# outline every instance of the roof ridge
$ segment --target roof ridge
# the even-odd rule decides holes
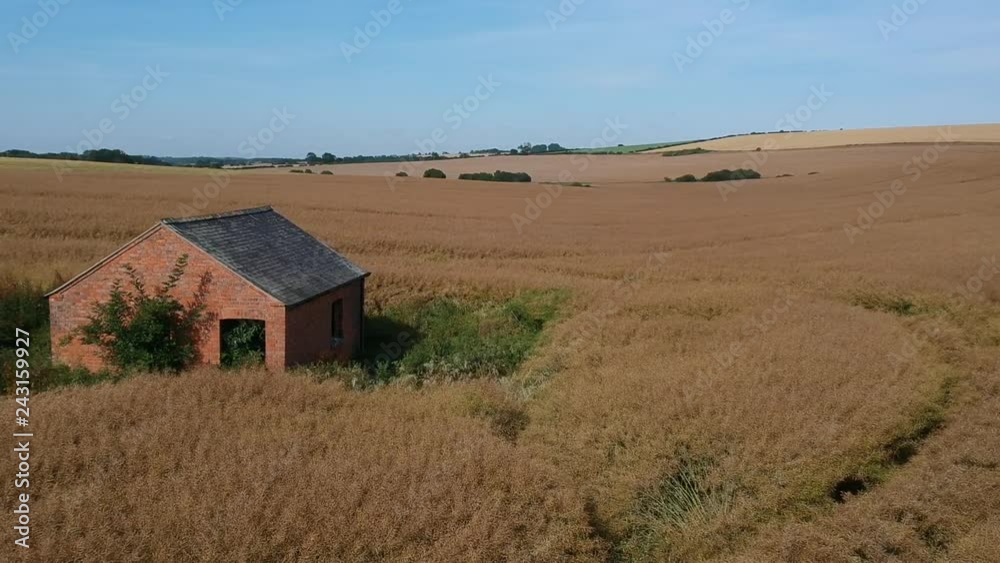
[[[269,205],[260,207],[237,210],[200,216],[190,217],[167,218],[160,220],[163,225],[170,225],[212,220],[242,216],[268,212],[273,212],[273,207]]]

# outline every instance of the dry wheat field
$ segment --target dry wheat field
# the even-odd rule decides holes
[[[772,150],[807,149],[864,145],[906,144],[923,144],[939,142],[945,135],[953,136],[954,140],[965,143],[1000,143],[1000,124],[977,124],[973,125],[929,126],[811,131],[788,133],[770,133],[735,136],[653,150],[649,151],[653,153],[698,148],[715,151],[752,151],[759,147],[768,147]]]
[[[199,199],[210,179],[208,172],[78,164],[60,180],[47,162],[0,159],[0,274],[51,284],[77,273],[183,205],[213,212],[268,204],[372,272],[368,308],[442,295],[512,295],[534,289],[563,289],[569,296],[532,357],[508,378],[414,384],[405,380],[362,392],[300,375],[202,369],[176,376],[148,375],[96,386],[63,388],[33,396],[32,549],[25,555],[3,542],[0,559],[40,561],[611,561],[982,562],[1000,558],[1000,147],[965,144],[803,150],[765,154],[762,180],[732,184],[665,183],[663,177],[739,166],[747,155],[588,157],[586,171],[567,157],[516,157],[495,168],[526,170],[538,181],[555,181],[565,169],[590,187],[401,178],[390,186],[374,166],[368,176],[337,166],[333,176],[232,171],[214,197]],[[13,511],[13,452],[2,466],[4,515]]]

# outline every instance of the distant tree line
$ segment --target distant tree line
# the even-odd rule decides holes
[[[446,158],[436,151],[428,155],[419,155],[415,154],[401,155],[392,154],[390,155],[362,155],[342,157],[337,156],[328,152],[318,156],[315,152],[309,152],[304,159],[308,165],[335,164],[375,163],[396,162],[413,162],[442,160]],[[461,153],[458,157],[463,158],[470,156],[465,153]]]
[[[531,155],[551,153],[561,153],[569,150],[563,147],[558,143],[542,144],[533,144],[530,142],[524,142],[516,149],[511,149],[510,154],[514,155],[518,154],[527,155]]]
[[[119,149],[103,149],[88,150],[81,154],[69,152],[51,153],[34,153],[30,151],[16,149],[0,152],[0,157],[47,159],[84,161],[150,165],[159,166],[172,166],[169,162],[157,157],[140,155],[130,155]]]

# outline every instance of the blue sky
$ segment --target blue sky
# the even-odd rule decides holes
[[[0,8],[0,73],[3,108],[0,147],[56,152],[78,147],[103,121],[113,126],[99,144],[135,154],[245,156],[247,137],[265,140],[260,155],[301,156],[310,151],[342,155],[416,152],[418,139],[440,151],[515,146],[527,140],[589,147],[615,118],[627,127],[615,140],[627,144],[682,140],[773,128],[780,118],[807,103],[811,88],[825,86],[833,95],[804,122],[805,129],[1000,122],[1000,5],[993,0],[849,0],[830,3],[811,0],[562,0],[457,0],[358,0],[350,2],[227,0],[6,0]],[[273,124],[275,109],[295,116],[279,131],[259,133]],[[132,101],[125,118],[121,99],[138,89],[142,102]],[[879,20],[890,23],[897,5],[896,29],[880,29]],[[378,32],[357,42],[357,28]],[[45,23],[33,32],[21,18]],[[702,49],[685,52],[701,33]],[[148,69],[159,70],[159,79],[147,79]],[[677,54],[688,58],[679,71]],[[492,92],[479,84],[492,81]]]

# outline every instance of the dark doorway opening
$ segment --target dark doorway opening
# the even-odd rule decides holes
[[[261,320],[233,319],[221,320],[221,366],[229,368],[243,368],[263,364],[266,358],[266,337],[265,322]]]

